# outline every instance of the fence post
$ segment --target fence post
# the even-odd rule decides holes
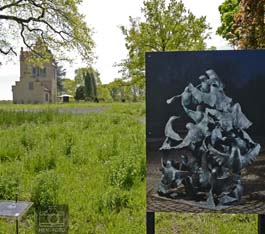
[[[146,228],[147,232],[145,233],[150,234],[155,234],[155,212],[147,212],[146,215]]]
[[[265,234],[265,215],[260,215],[259,213],[258,218],[258,234]]]

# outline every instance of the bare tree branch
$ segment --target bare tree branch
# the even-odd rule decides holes
[[[19,4],[20,3],[24,1],[25,0],[19,0],[19,1],[9,4],[5,5],[1,7],[0,6],[0,11],[2,11],[8,8],[10,8],[14,6],[18,6]]]
[[[10,41],[15,39],[15,37],[20,37],[26,47],[31,50],[35,47],[32,43],[40,39],[42,43],[47,45],[50,49],[58,50],[58,55],[62,56],[65,49],[77,49],[84,60],[90,61],[94,44],[90,34],[91,32],[85,23],[83,15],[79,14],[78,7],[79,1],[68,1],[38,0],[5,0],[5,5],[1,3],[0,6],[0,20],[1,26],[5,22],[11,30],[10,34],[4,31],[5,29],[1,27],[1,31],[2,35],[7,35],[2,40],[7,43],[2,43],[0,53],[10,53],[16,47],[11,45],[12,50],[8,51],[7,50]]]
[[[11,52],[15,54],[16,56],[17,54],[13,49],[11,46],[8,51],[5,51],[0,48],[0,53],[7,55]]]
[[[24,34],[25,27],[22,23],[22,26],[20,34],[24,44],[27,45],[25,46],[31,50],[34,50],[32,49],[33,45],[34,44],[29,45],[26,40]]]

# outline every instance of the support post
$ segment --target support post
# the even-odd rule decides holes
[[[147,212],[146,215],[146,232],[147,230],[146,234],[155,234],[155,212]]]
[[[16,234],[19,234],[18,227],[18,218],[16,218]]]
[[[16,234],[19,234],[18,227],[18,218],[16,218]],[[18,193],[16,193],[16,204],[17,206],[18,198]]]
[[[265,215],[260,215],[259,213],[258,218],[258,234],[265,234]]]

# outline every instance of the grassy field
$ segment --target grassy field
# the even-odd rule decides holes
[[[144,103],[118,104],[104,104],[109,108],[101,112],[93,112],[85,114],[59,113],[58,110],[64,108],[77,108],[100,107],[100,104],[87,104],[83,103],[76,105],[22,105],[0,104],[0,200],[14,199],[17,192],[20,200],[33,201],[36,207],[49,204],[69,204],[69,234],[76,234],[140,234],[145,233],[145,163],[145,126],[141,121],[145,114],[145,107]],[[164,234],[171,233],[204,234],[217,233],[230,234],[245,233],[251,234],[257,233],[257,217],[253,215],[202,215],[161,213],[156,215],[157,234]],[[20,234],[35,234],[35,212],[33,207],[20,222]],[[0,219],[0,234],[15,233],[15,226],[13,221]]]

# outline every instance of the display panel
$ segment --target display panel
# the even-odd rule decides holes
[[[146,134],[147,142],[147,210],[151,212],[156,211],[201,212],[254,213],[265,213],[265,161],[264,154],[265,132],[265,51],[202,51],[200,52],[178,52],[146,53],[146,85],[147,125]]]

